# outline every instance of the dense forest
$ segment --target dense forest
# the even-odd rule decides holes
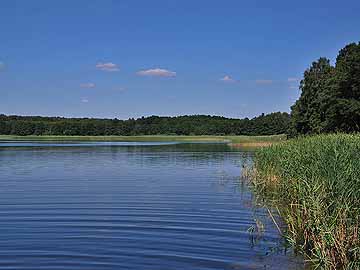
[[[0,134],[7,135],[86,135],[90,136],[105,135],[156,135],[160,134],[167,135],[262,135],[283,134],[288,131],[290,123],[290,114],[277,112],[265,115],[263,114],[257,117],[250,119],[233,119],[216,116],[200,115],[169,117],[163,117],[155,116],[124,120],[114,119],[72,118],[31,116],[12,116],[0,115]]]
[[[292,124],[291,133],[295,134],[310,134],[340,132],[356,132],[360,131],[360,44],[352,43],[341,49],[337,57],[335,66],[332,66],[329,59],[323,57],[312,63],[311,67],[304,72],[304,77],[300,84],[301,96],[291,108],[291,120]]]

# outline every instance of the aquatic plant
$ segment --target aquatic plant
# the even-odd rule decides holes
[[[278,207],[282,216],[287,224],[286,237],[296,250],[302,252],[313,262],[316,267],[327,269],[360,269],[360,242],[359,238],[360,212],[360,135],[335,134],[333,135],[319,135],[311,137],[303,137],[290,140],[261,149],[256,153],[252,181],[255,189],[266,202],[273,207]]]

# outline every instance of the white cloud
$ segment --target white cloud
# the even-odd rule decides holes
[[[271,84],[274,82],[271,80],[263,79],[259,79],[255,81],[257,84]]]
[[[233,83],[237,81],[235,80],[231,77],[227,75],[220,79],[221,81],[229,83]]]
[[[83,103],[88,103],[90,101],[86,98],[82,98],[81,101]]]
[[[96,84],[94,83],[81,83],[80,86],[82,88],[95,88],[96,86]]]
[[[295,82],[299,81],[299,78],[294,77],[290,77],[289,79],[288,77],[288,82]]]
[[[288,89],[292,89],[292,90],[296,89],[296,90],[300,88],[297,86],[292,85],[288,87],[290,88]]]
[[[105,71],[111,72],[118,71],[120,70],[118,66],[115,64],[110,62],[106,63],[104,63],[100,62],[96,64],[96,68],[100,70]]]
[[[165,69],[157,68],[153,68],[155,69],[142,70],[137,72],[137,75],[144,76],[149,76],[166,77],[174,77],[176,76],[176,72],[170,71]]]

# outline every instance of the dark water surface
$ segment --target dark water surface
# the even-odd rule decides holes
[[[303,269],[300,262],[295,260],[291,252],[285,253],[280,236],[264,210],[254,205],[252,194],[240,179],[241,169],[244,163],[251,162],[253,153],[234,150],[224,144],[114,143],[35,143],[7,142],[0,144],[0,269],[94,270],[103,269],[152,269],[156,270],[189,269]],[[265,232],[261,234],[248,232],[256,227],[256,220],[265,226]]]

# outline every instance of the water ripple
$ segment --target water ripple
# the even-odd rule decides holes
[[[182,144],[154,145],[90,144],[76,145],[38,144],[27,143],[23,145],[7,144],[0,152],[0,269],[92,270],[107,269],[149,269],[153,270],[194,269],[303,269],[302,262],[284,249],[280,236],[265,211],[254,204],[252,195],[245,185],[239,185],[239,176],[243,163],[251,162],[252,152],[233,152],[226,145]],[[261,220],[265,226],[265,232],[257,235],[249,234],[248,229],[256,224],[256,220]]]

